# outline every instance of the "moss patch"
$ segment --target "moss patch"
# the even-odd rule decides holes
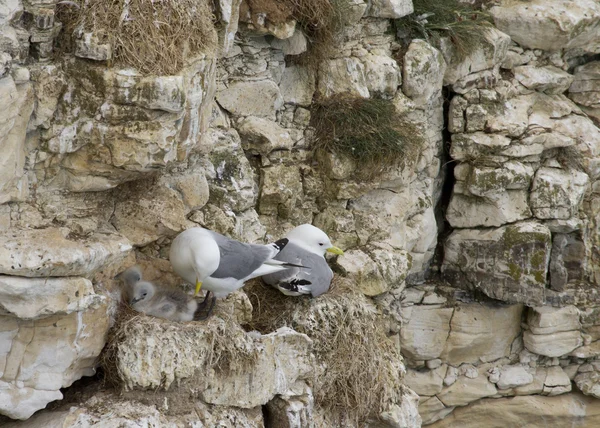
[[[392,101],[374,98],[368,99],[341,94],[324,100],[319,100],[312,104],[311,123],[315,130],[315,138],[313,142],[313,149],[317,155],[321,152],[330,152],[353,158],[360,166],[359,174],[371,176],[381,172],[387,167],[394,165],[405,166],[414,164],[426,142],[419,129],[405,118],[398,114]]]
[[[202,54],[213,54],[217,45],[217,35],[213,20],[212,3],[208,0],[130,0],[126,2],[119,0],[74,0],[78,7],[73,6],[71,1],[57,5],[58,18],[63,24],[64,31],[60,41],[68,51],[73,45],[73,38],[80,34],[93,32],[103,43],[109,43],[112,49],[112,58],[110,63],[120,67],[133,67],[142,73],[162,75],[175,74],[185,67],[187,59]]]

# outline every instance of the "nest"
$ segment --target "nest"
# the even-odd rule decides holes
[[[203,371],[214,370],[218,372],[242,371],[254,364],[258,358],[257,349],[252,340],[240,327],[235,318],[216,310],[214,315],[205,322],[193,322],[181,323],[154,317],[137,312],[125,303],[120,303],[115,322],[109,332],[106,344],[99,361],[104,373],[104,381],[114,387],[122,389],[133,389],[126,382],[127,374],[123,372],[123,366],[119,360],[128,349],[131,341],[141,337],[151,336],[160,341],[167,337],[171,341],[166,346],[175,345],[188,353],[180,356],[185,360],[204,361],[196,368]],[[167,390],[172,382],[179,379],[164,379],[160,389]],[[203,349],[193,345],[200,343],[209,343],[208,349]]]
[[[92,33],[103,43],[109,43],[112,53],[112,59],[108,62],[121,67],[133,67],[142,73],[161,75],[175,74],[185,67],[187,58],[213,53],[217,45],[217,35],[215,27],[211,0],[77,0],[74,2],[65,2],[57,6],[58,18],[63,24],[64,31],[61,42],[66,50],[71,50],[73,43],[72,37],[79,37],[85,33]]]
[[[383,319],[374,306],[345,279],[336,277],[329,292],[315,299],[307,297],[289,297],[272,288],[257,282],[248,284],[245,288],[254,308],[253,320],[247,327],[265,334],[284,326],[288,326],[311,337],[318,366],[315,371],[313,383],[316,404],[341,420],[357,424],[375,418],[391,404],[399,403],[402,390],[402,378],[401,357],[398,349],[386,335]]]

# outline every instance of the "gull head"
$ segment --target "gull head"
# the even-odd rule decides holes
[[[133,295],[130,302],[131,306],[135,308],[139,304],[147,303],[153,296],[155,292],[155,288],[153,284],[149,282],[144,281],[140,281],[135,284],[133,291]]]
[[[286,236],[290,241],[311,252],[319,255],[324,256],[325,252],[328,252],[339,255],[343,254],[342,250],[332,244],[328,236],[323,231],[316,227],[309,224],[305,224],[298,226],[288,233]]]

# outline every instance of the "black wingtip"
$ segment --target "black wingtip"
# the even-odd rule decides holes
[[[311,269],[310,267],[297,264],[289,263],[283,263],[282,266],[289,267],[293,267],[305,269]]]
[[[289,243],[289,239],[285,238],[283,238],[274,242],[273,244],[278,250],[279,251],[283,250],[288,243]]]

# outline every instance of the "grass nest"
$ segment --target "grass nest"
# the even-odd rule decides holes
[[[112,57],[109,61],[109,66],[132,67],[145,74],[166,75],[175,74],[187,65],[186,60],[201,53],[210,54],[216,50],[217,38],[211,0],[75,0],[57,4],[57,19],[63,23],[63,33],[59,41],[61,51],[72,51],[76,39],[86,33],[92,33],[103,43],[110,44]]]
[[[255,363],[258,357],[257,351],[252,339],[242,330],[237,322],[232,316],[216,308],[214,313],[208,321],[181,323],[145,315],[134,310],[126,303],[120,302],[114,323],[108,334],[107,343],[99,358],[99,364],[103,369],[105,383],[115,388],[133,389],[126,384],[127,375],[123,371],[119,360],[123,352],[127,352],[131,341],[141,337],[151,336],[165,347],[175,344],[185,352],[179,358],[203,361],[203,367],[197,367],[204,372],[213,369],[218,372],[230,372],[243,370]],[[167,390],[172,382],[180,379],[164,379],[160,387]],[[193,344],[210,342],[208,349],[201,349]],[[177,366],[177,360],[172,362]]]
[[[244,288],[254,308],[252,321],[247,327],[265,334],[284,326],[288,326],[311,337],[318,366],[315,370],[313,384],[316,404],[338,418],[340,423],[345,422],[357,425],[366,421],[376,419],[387,406],[400,400],[402,385],[400,364],[402,360],[398,350],[386,334],[382,317],[373,305],[344,278],[336,277],[329,292],[315,299],[284,296],[278,291],[259,282],[250,283]]]
[[[381,173],[391,166],[405,167],[415,164],[425,144],[423,133],[417,126],[398,113],[392,100],[356,97],[345,94],[338,94],[326,99],[317,100],[312,106],[311,124],[314,128],[313,152],[317,155],[328,152],[351,158],[361,167],[357,169],[358,175],[368,178]]]
[[[482,44],[485,39],[487,29],[491,28],[491,16],[482,9],[487,2],[479,1],[472,4],[463,3],[459,0],[413,0],[414,12],[409,16],[396,20],[395,24],[400,38],[407,41],[417,38],[422,38],[439,47],[441,38],[447,37],[455,48],[457,57],[460,61],[465,58]]]
[[[351,5],[347,0],[246,0],[252,21],[257,24],[264,14],[270,22],[276,25],[292,20],[296,20],[299,27],[307,38],[310,44],[307,52],[293,59],[295,63],[316,69],[322,60],[329,57],[335,48],[337,38],[347,24]]]

